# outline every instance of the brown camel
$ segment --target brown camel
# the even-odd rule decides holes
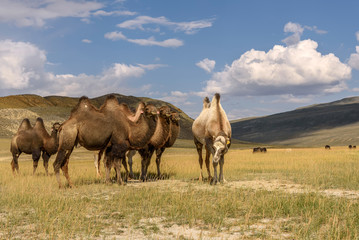
[[[160,165],[161,161],[161,157],[166,148],[168,148],[172,147],[176,140],[179,134],[180,130],[180,123],[179,125],[180,118],[178,113],[176,112],[172,112],[170,118],[170,127],[169,136],[167,141],[163,147],[159,148],[156,149],[156,156],[157,174],[158,178],[161,178]]]
[[[127,118],[133,122],[137,122],[143,113],[144,113],[145,105],[142,101],[138,105],[135,113],[133,113],[130,109],[127,104],[123,103],[119,104],[119,110],[121,110],[127,117]],[[104,150],[100,150],[98,153],[94,153],[94,162],[96,170],[97,176],[97,177],[101,177],[100,162],[105,149],[102,149]],[[129,153],[126,155],[131,154],[133,153]]]
[[[168,140],[169,136],[170,128],[170,121],[171,111],[170,107],[166,106],[162,106],[159,110],[159,115],[155,131],[153,135],[150,140],[146,146],[138,150],[138,151],[141,156],[141,175],[140,179],[143,181],[147,181],[147,170],[150,163],[151,158],[155,150],[164,146]],[[130,176],[133,175],[131,171]],[[129,168],[132,170],[132,166]]]
[[[22,122],[17,132],[12,139],[10,148],[13,158],[11,164],[13,173],[15,173],[15,169],[19,173],[18,159],[21,153],[32,154],[33,162],[33,174],[35,174],[41,154],[42,152],[43,163],[47,176],[48,174],[48,163],[50,156],[57,152],[58,143],[57,138],[57,134],[60,124],[58,123],[53,124],[51,135],[49,135],[44,126],[43,120],[38,117],[33,128],[31,125],[29,119],[25,118]]]
[[[69,119],[62,124],[59,133],[59,147],[57,156],[53,165],[59,186],[62,186],[59,172],[61,168],[70,186],[72,185],[68,172],[68,168],[69,158],[75,145],[79,144],[89,150],[101,150],[106,149],[106,154],[111,157],[114,161],[106,161],[114,164],[117,174],[117,183],[122,184],[120,172],[121,162],[125,156],[126,151],[131,147],[136,148],[140,148],[147,144],[153,133],[156,124],[157,114],[150,106],[146,106],[145,111],[136,123],[129,120],[119,109],[119,104],[115,96],[109,95],[100,109],[95,108],[91,103],[87,97],[81,97],[78,104],[72,111]],[[107,166],[107,181],[110,182],[109,174],[110,167]]]
[[[206,156],[205,161],[209,178],[212,184],[216,184],[218,180],[217,177],[217,167],[219,162],[220,168],[219,181],[224,182],[223,170],[224,160],[224,155],[229,149],[231,142],[231,127],[225,112],[220,103],[220,95],[216,92],[210,104],[208,98],[204,98],[202,111],[192,125],[192,131],[194,136],[194,140],[199,157],[199,162],[201,171],[200,174],[200,182],[203,178],[202,167],[203,162],[202,153],[202,148],[205,144],[206,152]],[[213,157],[214,176],[212,180],[209,166],[210,153]]]

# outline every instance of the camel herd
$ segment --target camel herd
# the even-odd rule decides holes
[[[122,164],[126,170],[125,180],[134,177],[132,166],[132,158],[136,151],[141,155],[141,171],[140,180],[147,181],[147,172],[152,155],[156,152],[157,177],[161,177],[160,165],[163,152],[174,144],[180,132],[180,118],[179,113],[166,106],[158,108],[151,104],[139,103],[135,112],[132,112],[126,104],[120,103],[114,95],[109,95],[101,107],[97,109],[86,96],[80,98],[78,104],[72,109],[69,119],[61,124],[57,123],[53,124],[51,135],[47,133],[42,119],[38,118],[32,127],[28,119],[23,120],[17,132],[12,139],[10,148],[13,158],[11,164],[13,173],[19,171],[18,159],[21,153],[32,154],[33,162],[33,173],[35,173],[41,153],[47,175],[48,173],[48,162],[51,155],[57,154],[53,164],[54,170],[59,187],[63,187],[59,176],[61,169],[69,185],[73,186],[68,171],[70,157],[75,147],[79,145],[91,151],[96,151],[95,163],[97,175],[101,176],[100,162],[103,157],[106,170],[106,181],[110,183],[110,173],[112,166],[115,170],[117,184],[123,184],[120,172]],[[220,95],[216,93],[211,102],[205,97],[202,112],[194,122],[192,128],[195,144],[199,156],[200,172],[200,181],[203,177],[202,168],[203,161],[202,156],[202,148],[205,144],[206,154],[205,161],[209,179],[213,185],[218,182],[217,173],[217,166],[220,165],[219,181],[224,182],[223,170],[224,156],[231,144],[231,128],[225,112],[220,103]],[[209,160],[211,153],[213,157],[214,175],[212,179],[209,167]],[[127,155],[130,171],[127,166],[126,157]]]

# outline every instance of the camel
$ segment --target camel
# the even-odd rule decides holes
[[[231,144],[231,127],[225,112],[220,103],[220,94],[216,93],[210,103],[207,97],[203,101],[203,108],[200,114],[193,123],[192,130],[194,137],[194,142],[199,156],[200,172],[199,180],[202,181],[203,177],[202,166],[203,165],[202,150],[203,145],[205,145],[206,153],[205,161],[208,174],[208,178],[211,184],[215,184],[218,182],[217,173],[217,167],[219,162],[220,168],[219,181],[223,183],[225,181],[223,174],[224,156],[228,151]],[[212,179],[209,164],[209,160],[211,153],[213,156],[212,160],[214,169],[214,175]]]
[[[168,148],[172,147],[176,140],[178,136],[180,131],[180,127],[179,123],[180,119],[179,114],[176,112],[172,112],[170,118],[170,130],[168,139],[164,146],[161,147],[156,149],[156,155],[157,175],[159,179],[161,177],[160,166],[161,161],[161,157],[166,148]]]
[[[119,110],[121,110],[127,117],[127,118],[133,122],[137,122],[139,119],[144,110],[145,106],[146,105],[142,102],[141,101],[138,105],[135,113],[133,113],[130,109],[127,104],[123,103],[119,104]],[[96,170],[97,176],[97,177],[101,177],[100,162],[105,149],[102,149],[104,150],[100,150],[98,153],[94,153],[94,162]],[[130,154],[132,161],[132,157],[135,154],[132,153],[127,153],[128,156]],[[132,156],[131,155],[131,154],[134,154]]]
[[[49,135],[45,128],[42,118],[37,118],[34,127],[31,126],[29,119],[25,118],[20,125],[18,131],[13,137],[11,141],[10,151],[11,151],[13,158],[11,164],[13,173],[17,172],[18,174],[19,170],[18,159],[21,153],[32,154],[33,164],[33,174],[35,174],[41,154],[43,159],[43,163],[47,176],[48,174],[48,163],[50,156],[56,153],[58,145],[57,136],[58,130],[61,124],[57,123],[53,123],[51,135]]]
[[[159,108],[159,114],[157,124],[153,135],[150,140],[146,146],[138,150],[138,151],[141,156],[141,175],[140,179],[145,182],[147,178],[147,170],[150,163],[151,158],[155,150],[164,146],[168,140],[170,132],[170,122],[171,110],[169,106],[163,106]],[[130,176],[133,176],[133,172],[130,172]],[[130,170],[132,171],[132,166],[130,166]]]
[[[62,187],[60,176],[60,167],[64,174],[70,187],[73,186],[68,173],[68,165],[70,156],[75,146],[78,144],[84,147],[88,150],[102,150],[106,149],[106,156],[110,157],[112,161],[105,161],[114,164],[117,174],[117,181],[121,186],[122,182],[120,171],[121,163],[119,159],[123,160],[126,152],[130,147],[135,148],[142,148],[149,140],[154,132],[154,128],[156,124],[157,116],[157,112],[152,107],[147,105],[144,112],[136,123],[129,120],[119,109],[119,103],[114,95],[109,95],[103,105],[98,109],[92,105],[89,99],[85,96],[81,97],[78,103],[71,112],[70,118],[63,123],[59,131],[59,145],[57,157],[53,165],[55,174],[60,188]],[[106,170],[106,181],[110,183],[109,171],[111,166]]]

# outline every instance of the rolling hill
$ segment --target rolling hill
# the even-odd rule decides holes
[[[262,117],[256,117],[231,121],[234,143],[240,143],[250,147],[252,145],[273,145],[288,146],[323,146],[327,144],[332,145],[359,145],[359,97],[352,97],[333,102],[308,106],[290,111]],[[16,95],[0,97],[0,137],[11,137],[17,130],[19,125],[23,118],[29,118],[32,123],[38,117],[42,117],[44,120],[49,131],[53,122],[62,122],[69,118],[71,110],[78,102],[78,98],[55,96],[42,97],[37,95]],[[180,113],[181,121],[181,133],[179,138],[193,140],[191,129],[193,120],[180,109],[169,103],[154,99],[141,97],[127,96],[119,94],[115,94],[119,101],[127,104],[133,109],[135,109],[139,101],[153,104],[157,106],[167,105]],[[93,104],[97,107],[101,106],[107,95],[102,96],[90,99]]]
[[[78,98],[55,96],[42,97],[37,95],[32,95],[29,94],[25,95],[15,95],[3,97],[0,97],[0,137],[11,137],[17,130],[23,118],[29,118],[32,123],[36,120],[37,117],[42,117],[48,130],[51,128],[52,123],[57,122],[62,122],[68,119],[72,108],[78,103]],[[128,104],[134,110],[139,102],[142,101],[146,103],[151,103],[158,107],[160,106],[167,105],[179,112],[181,120],[180,119],[181,130],[179,138],[186,139],[192,139],[192,135],[191,128],[193,120],[180,109],[169,103],[155,99],[114,94],[118,98],[119,102]],[[96,107],[100,107],[105,100],[107,95],[102,96],[90,99],[91,101]]]
[[[323,146],[327,144],[332,145],[359,145],[359,97],[352,97],[329,103],[313,105],[296,109],[292,111],[280,113],[268,116],[241,120],[233,121],[232,123],[233,138],[251,142],[258,142],[273,145],[300,146]]]

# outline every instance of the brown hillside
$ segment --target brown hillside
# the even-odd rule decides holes
[[[31,122],[34,122],[37,117],[42,117],[47,127],[49,131],[53,122],[64,122],[69,117],[71,110],[78,102],[78,98],[55,96],[42,97],[37,95],[25,94],[27,95],[15,95],[3,97],[0,97],[0,137],[10,137],[15,133],[22,119],[29,118]],[[179,138],[186,139],[192,139],[191,127],[193,120],[180,109],[169,103],[155,99],[138,97],[121,95],[122,94],[114,94],[120,103],[127,103],[134,111],[140,101],[153,104],[158,107],[160,106],[167,105],[179,112],[181,120],[180,122],[181,130]],[[107,95],[102,96],[90,99],[91,101],[96,107],[100,107],[104,102]]]

